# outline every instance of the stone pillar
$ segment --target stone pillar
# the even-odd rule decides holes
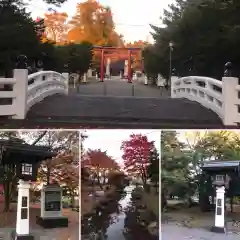
[[[68,95],[69,91],[69,73],[65,73],[67,72],[63,73],[62,72],[62,76],[63,76],[66,88],[65,89],[65,94]]]
[[[125,60],[124,65],[124,77],[128,76],[128,60]]]
[[[110,79],[110,71],[111,59],[109,58],[107,58],[106,69],[106,74]]]
[[[25,119],[26,113],[27,104],[27,100],[28,80],[28,70],[26,69],[14,69],[13,76],[14,74],[13,78],[17,81],[16,82],[13,86],[13,92],[16,97],[14,98],[13,99],[12,105],[14,105],[14,112],[16,114],[12,117],[15,119]]]
[[[133,80],[137,80],[137,74],[136,71],[133,75]]]
[[[171,89],[171,98],[176,98],[176,93],[174,91],[175,84],[176,82],[179,78],[176,76],[171,76],[171,81],[170,85]]]
[[[16,240],[25,239],[34,239],[34,237],[29,235],[29,202],[30,204],[29,197],[29,192],[30,186],[29,182],[26,182],[22,180],[19,180],[18,191],[18,195],[17,212],[16,231],[16,235],[14,239]]]
[[[162,74],[158,74],[157,82],[157,86],[160,87],[164,87],[166,82],[165,79],[160,75]]]
[[[148,85],[148,77],[146,76],[144,76],[144,85]]]
[[[91,78],[92,76],[92,69],[88,69],[88,71],[87,76]]]
[[[98,74],[97,73],[95,74],[96,80],[98,80]]]
[[[223,186],[216,188],[216,200],[215,217],[215,226],[212,227],[211,231],[220,233],[224,233],[226,232],[225,223],[225,187]]]
[[[83,83],[87,83],[87,74],[86,72],[83,76]]]
[[[222,80],[222,88],[223,104],[222,102],[223,108],[223,121],[224,125],[229,126],[237,125],[240,119],[238,111],[238,105],[237,103],[239,102],[238,95],[237,87],[239,86],[238,83],[238,78],[234,77],[223,77]]]

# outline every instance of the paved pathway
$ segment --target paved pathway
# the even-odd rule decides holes
[[[185,99],[174,99],[168,98],[168,94],[165,90],[161,95],[159,89],[153,87],[135,83],[134,85],[130,84],[123,80],[106,80],[104,83],[98,82],[80,85],[78,93],[76,89],[71,89],[68,96],[56,95],[47,98],[43,101],[33,106],[28,113],[27,118],[23,121],[0,118],[0,125],[3,128],[16,128],[29,127],[27,128],[54,127],[76,128],[85,127],[115,127],[142,128],[146,127],[159,128],[223,128],[221,121],[217,115],[210,110],[203,107],[199,104]]]
[[[59,229],[53,229],[49,230],[43,229],[40,230],[40,229],[31,230],[30,233],[33,237],[34,235],[34,240],[79,240],[79,232],[78,228],[75,228],[74,231],[67,228],[62,229],[58,228]],[[0,228],[0,240],[12,240],[11,235],[12,237],[12,232],[16,229],[10,228]]]
[[[173,224],[162,224],[161,228],[162,234],[162,236],[161,240],[239,240],[240,236],[237,234],[232,233],[224,234],[220,234],[211,232],[207,230],[202,229],[198,229],[188,228],[177,226]]]

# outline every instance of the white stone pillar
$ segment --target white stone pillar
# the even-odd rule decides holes
[[[106,68],[106,74],[110,79],[110,69],[111,59],[109,58],[107,59]]]
[[[148,85],[148,77],[146,76],[144,76],[144,85]]]
[[[211,230],[214,232],[223,233],[227,232],[226,231],[225,224],[225,187],[223,186],[216,188],[216,200],[215,217],[215,226],[213,226]]]
[[[124,65],[124,76],[128,76],[128,60],[125,60]]]
[[[176,98],[176,94],[174,92],[175,83],[178,79],[178,77],[176,76],[172,76],[171,79],[171,84],[170,82],[171,90],[171,98]]]
[[[66,85],[65,94],[68,95],[69,91],[69,73],[62,73],[62,75],[64,79],[63,82],[64,80]]]
[[[136,71],[133,75],[133,80],[137,80],[137,74]]]
[[[90,77],[91,79],[92,75],[92,69],[88,69],[88,77]]]
[[[98,74],[97,73],[95,74],[96,80],[98,80]]]
[[[164,87],[166,83],[166,80],[160,75],[162,74],[158,74],[157,82],[157,86],[160,87]]]
[[[87,75],[86,72],[83,76],[83,83],[87,83]]]
[[[238,83],[238,78],[232,77],[223,77],[222,80],[222,87],[223,105],[222,103],[223,109],[223,121],[224,125],[229,126],[238,125],[236,124],[240,122],[240,115],[238,112],[238,105],[237,105],[239,101],[238,96],[238,89],[237,91]]]
[[[13,104],[15,115],[12,117],[15,119],[25,119],[26,113],[27,104],[27,100],[28,80],[28,70],[26,69],[14,69],[13,76],[13,77],[16,81],[16,82],[13,86],[13,94],[17,97],[13,98],[12,106]]]
[[[18,191],[18,195],[17,212],[16,231],[16,235],[19,236],[28,236],[29,234],[29,202],[30,204],[29,197],[29,192],[30,186],[29,182],[26,182],[22,180],[19,180]]]

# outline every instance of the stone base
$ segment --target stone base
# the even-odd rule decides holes
[[[30,235],[19,235],[15,232],[12,232],[12,237],[11,235],[12,238],[10,239],[15,240],[34,240],[34,236]]]
[[[50,218],[48,218],[36,217],[36,223],[44,228],[49,228],[47,229],[53,228],[57,228],[68,227],[68,218],[66,217]]]
[[[217,233],[226,233],[226,228],[224,227],[219,227],[213,226],[212,228],[211,226],[211,231]]]

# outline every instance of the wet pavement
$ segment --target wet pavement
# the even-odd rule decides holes
[[[154,240],[158,240],[158,237],[153,238],[149,235],[147,231],[139,226],[137,222],[137,214],[134,205],[131,200],[131,193],[134,188],[133,186],[129,186],[125,188],[125,192],[121,194],[110,202],[105,205],[103,209],[97,210],[95,215],[90,215],[82,219],[81,239],[88,240],[96,239],[97,240],[136,240],[134,239],[143,240]],[[96,236],[98,231],[98,238],[93,238]]]

